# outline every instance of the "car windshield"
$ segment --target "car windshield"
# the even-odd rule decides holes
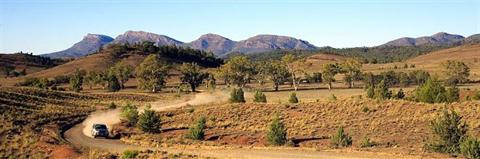
[[[98,124],[93,126],[95,127],[93,128],[98,129],[107,129],[106,125],[102,125]]]

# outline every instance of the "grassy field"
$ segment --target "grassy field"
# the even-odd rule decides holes
[[[6,158],[10,157],[17,158],[42,158],[51,157],[58,153],[75,153],[72,149],[68,147],[60,136],[60,132],[73,125],[82,121],[91,112],[97,109],[105,109],[112,101],[119,102],[135,101],[136,102],[153,101],[157,97],[145,95],[120,93],[113,94],[107,93],[85,94],[51,91],[29,88],[0,88],[0,122],[2,126],[0,129],[0,158]]]

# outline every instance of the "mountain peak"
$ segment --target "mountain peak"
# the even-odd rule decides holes
[[[387,42],[388,43],[381,45],[384,46],[415,46],[436,45],[449,45],[461,43],[464,39],[464,37],[460,35],[451,34],[444,32],[439,32],[431,36],[426,36],[414,38],[408,37],[401,38]]]
[[[75,58],[85,56],[97,51],[102,47],[107,44],[113,41],[114,39],[108,36],[99,34],[94,34],[88,33],[90,34],[85,35],[83,39],[79,42],[76,43],[71,47],[65,50],[57,52],[46,54],[41,55],[43,56],[53,58]]]
[[[156,46],[171,45],[180,45],[184,43],[164,35],[161,35],[149,32],[141,31],[132,31],[130,30],[116,37],[113,43],[128,43],[133,44],[141,42],[146,41],[154,42]]]

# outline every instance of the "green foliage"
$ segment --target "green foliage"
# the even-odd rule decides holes
[[[292,92],[290,95],[289,99],[289,103],[298,103],[299,101],[297,97],[295,92]]]
[[[82,70],[82,71],[78,69],[76,69],[74,73],[70,78],[70,85],[72,90],[76,92],[80,92],[82,89],[83,83],[83,79],[86,73],[86,72]]]
[[[154,112],[156,111],[151,110],[150,106],[147,106],[147,107],[139,116],[137,127],[141,130],[148,133],[156,133],[160,131],[161,123],[160,117],[159,115]]]
[[[360,145],[361,149],[362,148],[372,147],[376,145],[376,144],[367,137],[364,137],[362,140],[361,144]]]
[[[203,140],[205,136],[205,132],[204,131],[206,123],[206,118],[202,116],[197,120],[195,125],[191,126],[188,131],[188,134],[186,136],[187,138],[195,140]]]
[[[128,65],[123,62],[117,62],[113,67],[109,68],[108,74],[110,75],[108,76],[115,76],[116,79],[122,89],[124,88],[124,85],[128,80],[132,73],[133,69],[132,67]]]
[[[337,99],[338,98],[334,95],[336,94],[331,94],[329,98],[330,101],[336,101]]]
[[[466,157],[470,159],[480,159],[480,141],[476,139],[472,138],[466,138],[460,145],[460,152]]]
[[[220,76],[218,77],[224,80],[224,81],[227,85],[231,84],[235,84],[239,87],[243,87],[254,76],[255,72],[255,65],[248,59],[244,56],[238,56],[232,58],[228,60],[226,64],[222,65],[217,71],[217,76]]]
[[[442,113],[443,115],[436,119],[431,122],[430,126],[431,130],[434,135],[432,142],[426,145],[428,149],[438,152],[451,153],[458,153],[460,150],[460,145],[461,141],[465,139],[468,128],[468,125],[464,122],[461,121],[462,117],[458,115],[455,111],[451,111],[444,109]]]
[[[336,81],[335,80],[335,75],[342,72],[342,69],[340,65],[338,64],[324,64],[322,68],[322,77],[323,81],[328,83],[328,88],[331,89],[332,87],[332,82]]]
[[[165,84],[165,81],[168,75],[168,71],[170,67],[168,64],[159,59],[159,55],[153,54],[145,58],[143,62],[136,68],[136,75],[138,82],[138,84],[139,88],[147,90],[151,90],[152,92],[156,92],[160,90]]]
[[[287,141],[287,132],[284,124],[280,119],[279,115],[276,115],[273,119],[271,123],[268,128],[267,133],[267,141],[272,145],[278,146],[280,145],[284,145]]]
[[[454,102],[458,102],[460,97],[459,97],[460,91],[455,85],[447,89],[446,94],[446,102],[450,103]]]
[[[460,83],[464,83],[468,81],[468,78],[470,74],[470,69],[465,63],[460,61],[455,61],[449,60],[441,64],[445,70],[445,75],[447,76],[446,83],[446,84],[450,85],[454,85]]]
[[[377,99],[378,99],[382,100],[391,98],[391,93],[388,89],[387,85],[385,84],[385,80],[383,80],[375,86],[374,93],[374,98]]]
[[[29,77],[24,80],[24,81],[17,84],[17,85],[22,86],[34,87],[38,88],[47,89],[51,82],[46,78]]]
[[[137,124],[138,118],[138,111],[136,106],[132,105],[129,103],[126,104],[126,105],[122,107],[122,111],[120,115],[121,119],[122,122],[126,123],[126,126],[135,126],[133,125]]]
[[[116,109],[117,107],[117,105],[113,102],[111,102],[108,107],[110,109]]]
[[[107,90],[110,92],[115,92],[119,91],[122,87],[119,81],[115,75],[109,75],[107,78]]]
[[[208,76],[209,75],[200,71],[200,66],[195,63],[183,63],[181,67],[180,66],[180,71],[182,74],[181,78],[182,82],[187,83],[189,84],[191,89],[192,89],[192,92],[195,92],[197,87],[203,82],[203,80],[207,78]]]
[[[285,64],[279,61],[268,61],[259,66],[261,71],[259,72],[262,74],[263,74],[267,75],[274,84],[274,90],[277,91],[278,91],[279,85],[283,84],[284,82],[288,81],[288,79],[291,75],[288,69]]]
[[[480,100],[480,91],[475,91],[475,93],[472,98],[474,100]]]
[[[259,103],[266,103],[267,101],[265,94],[263,93],[259,90],[258,89],[255,93],[254,98],[254,102]]]
[[[122,154],[122,159],[134,159],[138,157],[136,156],[138,156],[140,152],[137,150],[125,150]]]
[[[374,98],[375,93],[374,88],[375,87],[371,86],[369,88],[368,86],[367,93],[367,97],[370,98]]]
[[[231,92],[229,101],[232,103],[245,103],[244,93],[242,88],[236,89],[235,87]]]
[[[356,60],[352,59],[347,59],[341,66],[342,70],[343,68],[342,72],[345,72],[344,80],[348,83],[349,88],[355,87],[354,86],[354,81],[360,80],[361,78],[361,66],[362,66],[360,62]]]
[[[344,132],[344,128],[342,127],[340,127],[337,131],[331,138],[331,145],[334,147],[347,147],[352,145],[352,140],[351,136],[350,136]]]
[[[415,93],[416,100],[420,102],[433,103],[439,103],[446,102],[447,100],[446,91],[444,86],[440,82],[433,78],[431,78],[426,81],[426,83],[416,88]]]
[[[405,93],[404,93],[403,89],[401,89],[397,92],[396,97],[398,99],[403,99],[405,97]]]

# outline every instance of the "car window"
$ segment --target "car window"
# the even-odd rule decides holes
[[[94,125],[94,128],[97,129],[106,129],[108,128],[104,125]]]

